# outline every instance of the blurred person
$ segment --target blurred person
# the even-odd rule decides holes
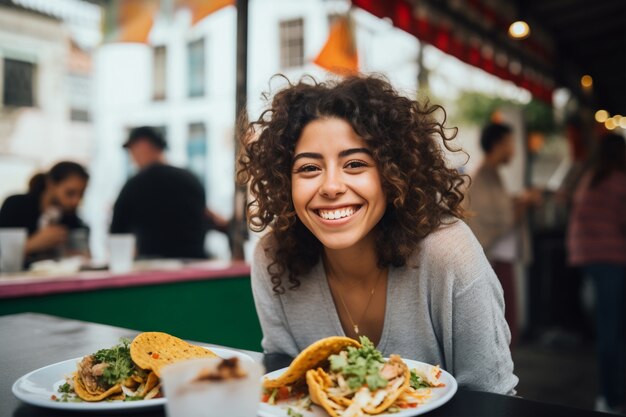
[[[228,226],[226,221],[205,207],[205,192],[203,186],[192,172],[166,164],[164,152],[167,146],[165,139],[152,127],[144,126],[133,129],[123,147],[128,150],[139,171],[135,176],[129,179],[122,189],[114,206],[112,222],[110,228],[110,233],[133,233],[137,240],[137,256],[145,258],[207,258],[204,246],[206,232],[211,228],[225,232]]]
[[[254,231],[268,230],[255,249],[251,277],[254,298],[263,333],[263,352],[294,355],[315,341],[328,336],[369,337],[384,355],[396,354],[438,365],[453,374],[463,388],[513,394],[517,382],[509,349],[510,333],[503,314],[502,289],[478,242],[465,223],[461,206],[463,178],[457,170],[447,167],[441,146],[452,151],[445,127],[432,115],[442,107],[414,101],[399,94],[387,81],[375,76],[353,76],[337,81],[319,82],[302,80],[277,92],[260,118],[249,125],[243,139],[238,181],[249,185],[254,200],[248,205],[249,224]]]
[[[522,241],[522,225],[527,209],[542,202],[540,192],[533,190],[527,190],[515,197],[508,195],[498,169],[511,161],[514,155],[514,141],[512,128],[506,124],[492,123],[483,128],[480,139],[480,145],[485,154],[483,162],[472,176],[466,206],[473,215],[468,218],[468,224],[480,242],[499,279],[504,291],[505,307],[505,316],[512,333],[511,345],[515,346],[519,337],[516,295],[514,276],[514,262],[521,257],[526,243]]]
[[[47,173],[37,174],[30,180],[28,194],[14,195],[7,198],[0,209],[0,227],[11,227],[26,228],[29,236],[26,243],[25,252],[26,263],[44,259],[52,259],[70,255],[88,255],[88,229],[84,222],[79,218],[76,212],[84,194],[88,182],[89,176],[85,168],[78,163],[67,161],[56,163]]]
[[[626,354],[625,336],[626,246],[626,143],[624,138],[616,134],[608,134],[601,139],[596,156],[591,167],[581,180],[574,195],[567,240],[570,264],[581,268],[586,276],[590,277],[595,289],[596,331],[600,394],[596,406],[599,411],[625,412],[626,370],[625,358]]]

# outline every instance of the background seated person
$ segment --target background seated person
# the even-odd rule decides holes
[[[26,228],[29,236],[25,246],[26,264],[37,260],[58,258],[62,256],[81,254],[88,255],[88,229],[84,222],[77,216],[76,211],[82,199],[88,182],[89,176],[85,168],[81,165],[74,162],[64,161],[56,164],[45,174],[41,173],[36,175],[30,180],[28,193],[7,197],[0,210],[0,227],[9,227]]]

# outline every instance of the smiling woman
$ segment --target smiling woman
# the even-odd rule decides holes
[[[386,206],[386,200],[376,163],[364,140],[356,134],[350,125],[342,119],[329,117],[310,122],[303,130],[301,136],[296,145],[292,176],[292,192],[293,204],[299,220],[316,236],[324,247],[335,250],[348,248],[358,245],[374,247],[370,233],[383,216]]]
[[[502,290],[478,243],[462,220],[462,175],[447,166],[441,146],[453,151],[450,143],[457,131],[447,137],[445,126],[434,117],[441,107],[418,103],[397,93],[387,81],[376,77],[357,76],[325,83],[301,81],[276,93],[267,111],[246,129],[238,173],[240,182],[249,184],[254,199],[248,206],[250,225],[254,231],[270,230],[257,247],[251,271],[255,301],[264,336],[262,343],[265,353],[283,353],[293,356],[316,340],[335,335],[353,337],[367,335],[386,356],[393,354],[442,366],[467,387],[505,393],[513,392],[516,382],[508,344],[511,337],[503,315]]]

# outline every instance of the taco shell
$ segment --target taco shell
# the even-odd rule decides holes
[[[204,357],[217,357],[217,355],[211,351],[202,347],[190,344],[174,336],[160,332],[144,332],[135,337],[130,346],[130,354],[133,361],[136,365],[143,369],[153,371],[159,378],[161,368],[169,364],[183,360]]]
[[[315,369],[328,359],[330,355],[337,354],[349,346],[360,347],[360,343],[352,338],[336,336],[322,339],[312,344],[302,351],[291,363],[288,369],[281,375],[277,378],[272,380],[266,378],[263,382],[263,388],[270,389],[290,385],[301,379],[305,379],[307,371]],[[132,344],[131,346],[131,355],[132,353]]]
[[[91,392],[87,390],[82,381],[76,372],[73,379],[74,384],[74,391],[82,400],[90,402],[94,402],[101,401],[122,392],[121,384],[117,384],[105,391],[103,390],[96,393]]]
[[[326,388],[326,379],[323,375],[324,371],[320,368],[316,369],[311,369],[306,372],[306,380],[309,390],[309,394],[312,402],[320,406],[332,417],[338,417],[336,409],[331,406],[331,401],[324,389]]]

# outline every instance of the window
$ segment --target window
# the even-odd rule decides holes
[[[69,73],[66,78],[67,86],[67,90],[69,98],[70,110],[70,120],[80,122],[91,122],[91,117],[89,109],[90,107],[92,97],[91,90],[91,79],[88,75],[76,73]]]
[[[167,57],[167,51],[165,46],[158,46],[154,48],[153,63],[153,96],[154,100],[164,100],[166,97],[166,81],[167,75],[166,71]]]
[[[188,128],[188,140],[187,145],[188,169],[195,174],[202,184],[206,188],[207,158],[207,145],[206,128],[204,123],[191,123]]]
[[[30,107],[34,106],[34,86],[35,64],[28,62],[5,58],[4,60],[3,83],[3,103],[5,106],[26,107]]]
[[[188,43],[188,93],[189,97],[199,97],[205,95],[205,45],[204,38]]]
[[[299,18],[280,22],[280,51],[281,67],[284,68],[299,67],[304,65],[304,44],[303,19]]]

